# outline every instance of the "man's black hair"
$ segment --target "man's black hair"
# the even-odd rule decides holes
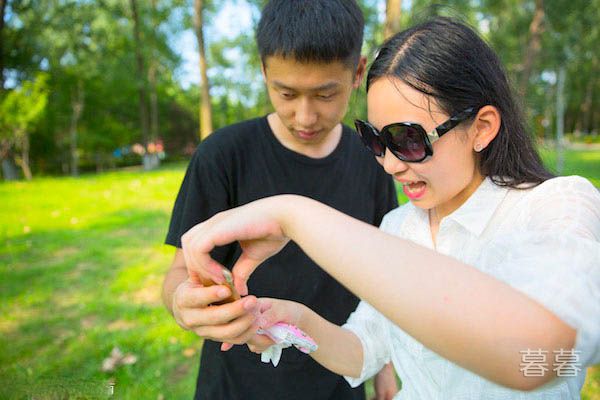
[[[356,67],[360,58],[363,38],[364,20],[362,12],[355,0],[271,0],[264,8],[258,25],[256,36],[259,53],[263,64],[269,56],[280,56],[286,58],[290,58],[303,63],[315,62],[320,63],[327,63],[339,61],[351,68]]]

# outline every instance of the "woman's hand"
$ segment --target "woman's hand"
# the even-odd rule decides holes
[[[195,226],[182,236],[182,247],[189,275],[193,279],[199,275],[209,278],[219,284],[224,282],[221,265],[210,256],[210,252],[217,246],[225,245],[238,240],[242,249],[242,253],[232,269],[236,289],[242,296],[247,294],[247,280],[256,267],[268,258],[277,253],[288,243],[289,239],[285,236],[281,227],[279,216],[283,214],[286,199],[284,195],[259,200],[241,207],[221,212],[206,221]]]
[[[261,328],[265,329],[277,323],[282,322],[293,325],[299,326],[301,321],[302,313],[305,308],[302,304],[292,301],[270,298],[258,298],[258,307],[261,311],[259,318]],[[273,344],[273,341],[262,335],[256,335],[252,340],[248,342],[248,348],[255,353],[261,353],[266,350],[269,346]]]

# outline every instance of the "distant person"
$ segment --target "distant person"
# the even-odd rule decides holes
[[[587,180],[579,176],[553,177],[544,167],[529,136],[498,57],[469,27],[450,19],[436,18],[397,34],[383,44],[367,76],[369,122],[357,121],[358,132],[387,172],[402,184],[410,202],[388,213],[378,230],[311,199],[295,195],[274,196],[228,211],[191,229],[183,238],[183,248],[191,273],[222,281],[221,268],[209,259],[212,247],[241,239],[245,251],[233,270],[237,288],[243,295],[256,279],[274,267],[267,258],[292,240],[329,274],[363,300],[343,326],[318,311],[293,301],[259,298],[263,329],[279,321],[294,324],[314,338],[319,347],[311,356],[329,370],[346,376],[351,385],[361,384],[391,359],[403,383],[397,400],[438,399],[579,399],[588,366],[600,362],[600,192]],[[258,352],[265,348],[249,341],[249,347]]]
[[[192,227],[219,212],[276,194],[293,193],[310,197],[369,224],[378,225],[386,213],[398,205],[393,182],[364,147],[355,132],[342,123],[352,91],[360,86],[365,70],[366,61],[361,55],[364,22],[362,12],[354,0],[272,0],[264,8],[256,34],[264,78],[275,113],[238,123],[216,131],[200,144],[191,161],[175,203],[166,242],[178,248],[164,282],[163,300],[179,324],[205,338],[196,388],[195,399],[286,399],[365,399],[363,386],[353,390],[342,377],[322,367],[309,356],[294,349],[285,349],[278,367],[260,363],[260,357],[242,346],[228,350],[235,343],[244,343],[256,333],[256,297],[250,296],[231,304],[217,306],[213,304],[230,294],[225,286],[202,287],[187,272],[187,264],[181,249],[181,236]],[[252,294],[292,300],[306,305],[338,324],[343,323],[358,304],[358,299],[323,271],[295,245],[290,245],[255,275],[250,285]],[[395,376],[390,366],[384,368],[374,382],[378,399],[390,399],[397,391]],[[216,249],[213,255],[223,265],[232,266],[241,254],[240,246],[232,245]],[[258,346],[271,342],[264,335],[250,339]]]

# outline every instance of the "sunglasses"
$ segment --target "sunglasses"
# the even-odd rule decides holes
[[[387,125],[379,131],[372,125],[368,122],[361,120],[355,120],[356,129],[366,147],[376,156],[383,157],[387,148],[399,159],[406,162],[420,162],[433,155],[433,149],[432,144],[445,134],[467,119],[476,114],[475,108],[471,107],[450,118],[428,134],[420,124],[407,122],[398,122]]]

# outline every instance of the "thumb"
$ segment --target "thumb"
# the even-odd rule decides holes
[[[235,264],[232,269],[232,274],[234,278],[234,284],[236,289],[240,295],[244,296],[248,294],[247,282],[250,276],[262,261],[254,259],[243,252],[240,256]]]

